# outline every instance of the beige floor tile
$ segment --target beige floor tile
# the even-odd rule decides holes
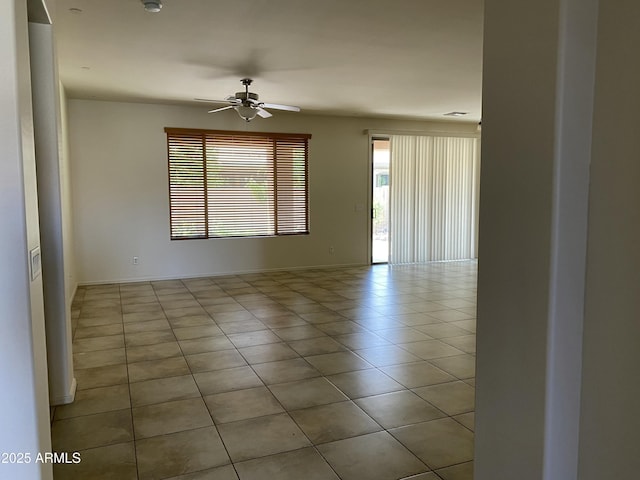
[[[113,365],[83,369],[75,369],[74,373],[77,383],[77,390],[84,390],[93,388],[124,384],[128,383],[127,367],[124,363],[117,365]]]
[[[133,434],[131,414],[131,409],[121,410],[54,421],[51,426],[52,449],[59,452],[71,452],[115,444],[133,441]]]
[[[68,464],[60,463],[53,466],[55,480],[137,480],[136,459],[135,455],[134,442],[124,443],[80,451],[80,463],[74,464]]]
[[[253,368],[265,384],[270,385],[278,383],[291,382],[308,378],[319,377],[320,373],[302,358],[295,358],[288,360],[282,360],[278,362],[270,362],[253,365]]]
[[[450,326],[451,325],[461,328],[470,332],[471,333],[476,333],[476,320],[475,318],[473,319],[456,321],[450,322]]]
[[[239,349],[240,353],[243,355],[249,364],[253,364],[270,362],[289,359],[298,357],[297,353],[284,343],[272,343],[274,344],[269,344],[246,347]]]
[[[165,300],[160,300],[162,307],[166,312],[189,308],[198,309],[202,309],[201,305],[190,295],[191,299],[185,299],[187,298],[181,300],[177,299]]]
[[[238,303],[231,297],[225,294],[223,296],[215,297],[217,296],[202,298],[197,298],[201,304],[210,315],[214,315],[223,313],[238,312],[246,312],[243,306]]]
[[[163,330],[161,331],[147,331],[125,334],[125,338],[126,346],[129,347],[152,345],[171,342],[175,341],[175,336],[171,330]]]
[[[386,432],[379,432],[320,445],[318,448],[323,456],[339,475],[342,480],[394,480],[427,471],[429,469],[401,444]]]
[[[93,352],[73,353],[74,369],[92,368],[126,363],[126,356],[124,348],[115,348],[117,349],[104,350]]]
[[[210,312],[213,318],[219,325],[223,323],[230,322],[248,321],[257,320],[250,312],[243,308],[241,310],[225,311],[216,311]]]
[[[285,341],[293,341],[326,336],[326,334],[320,330],[311,325],[303,325],[284,328],[277,328],[272,331]]]
[[[464,354],[466,353],[439,340],[430,340],[425,341],[400,344],[399,346],[413,354],[425,360],[427,360]]]
[[[231,334],[228,335],[229,340],[238,348],[282,342],[282,339],[269,330],[259,330],[259,331]]]
[[[119,315],[107,315],[96,317],[79,317],[78,322],[78,328],[86,328],[98,326],[102,326],[112,324],[123,324],[123,315],[117,314]]]
[[[421,359],[401,348],[394,345],[384,345],[381,346],[354,351],[356,353],[374,366],[381,367],[392,365],[403,364],[414,362],[419,362]]]
[[[133,383],[148,380],[177,376],[187,375],[191,373],[185,358],[181,356],[177,356],[158,360],[146,361],[128,364],[129,382]]]
[[[328,375],[353,371],[367,369],[371,368],[373,366],[360,357],[350,352],[346,351],[344,352],[338,352],[320,355],[306,356],[305,359],[323,374]]]
[[[404,387],[394,380],[377,369],[362,370],[332,375],[327,378],[341,390],[352,399],[368,396],[381,394],[404,389]]]
[[[336,336],[335,339],[352,350],[359,349],[371,348],[384,345],[391,345],[391,342],[388,341],[371,332],[360,332],[356,333]]]
[[[473,432],[475,428],[475,412],[470,412],[463,414],[458,415],[451,417],[453,418],[467,428]]]
[[[246,366],[222,370],[218,370],[209,372],[197,373],[193,375],[202,394],[207,395],[264,386],[263,382],[260,379],[250,367]]]
[[[316,302],[310,302],[310,303],[294,305],[290,305],[286,308],[300,315],[315,313],[330,312],[327,308]],[[324,323],[321,321],[314,321],[305,318],[305,320],[311,323],[317,324],[318,323]],[[344,317],[334,314],[337,319],[344,319]]]
[[[446,310],[431,312],[428,315],[439,320],[449,322],[454,321],[467,320],[473,318],[473,315],[470,315],[457,310],[450,309]]]
[[[288,314],[275,317],[262,318],[261,321],[263,324],[272,329],[285,328],[291,328],[297,326],[304,326],[309,324],[296,314],[290,312]]]
[[[90,352],[120,348],[124,347],[124,334],[119,334],[117,335],[113,335],[97,337],[92,337],[77,339],[73,341],[73,351],[76,353]]]
[[[432,469],[436,469],[450,466],[456,464],[471,461],[473,457],[473,433],[455,421],[449,418],[445,418],[390,430],[390,433],[407,447]]]
[[[145,311],[124,313],[122,317],[125,324],[135,322],[139,322],[161,320],[166,320],[166,317],[164,313],[161,308],[155,308],[151,311]],[[125,306],[125,311],[127,308]]]
[[[182,317],[169,319],[168,321],[173,328],[180,328],[197,326],[210,325],[215,325],[215,323],[211,317],[205,313],[206,314],[200,315],[184,316]]]
[[[415,394],[406,390],[368,397],[355,400],[356,404],[359,406],[383,427],[388,429],[436,419],[444,417],[445,414]]]
[[[279,480],[340,480],[333,470],[316,450],[312,448],[304,448],[299,450],[264,457],[235,464],[241,480],[264,480],[268,479]]]
[[[168,320],[170,320],[187,317],[207,315],[207,313],[202,306],[197,306],[189,306],[170,309],[165,308],[164,312]]]
[[[159,318],[163,314],[163,310],[159,303],[154,303],[150,304],[123,305],[122,309],[123,313],[124,322],[133,321],[141,321],[142,319],[146,319],[150,320]],[[130,314],[141,314],[139,318],[137,315],[130,316]]]
[[[455,381],[454,377],[425,361],[379,368],[385,373],[403,385],[408,388],[414,388],[448,382]]]
[[[182,475],[165,479],[166,480],[238,480],[238,477],[234,468],[232,465],[225,465],[225,466],[213,468],[190,474]]]
[[[328,404],[289,412],[291,416],[311,441],[315,444],[325,443],[381,430],[380,426],[370,417],[351,401]]]
[[[234,345],[224,336],[216,336],[212,337],[207,337],[203,338],[179,341],[180,348],[185,355],[224,350],[235,349]]]
[[[132,411],[136,439],[145,438],[203,427],[212,426],[213,423],[204,402],[202,398],[198,397],[184,400],[180,400],[134,408]]]
[[[201,396],[198,388],[192,376],[190,375],[163,378],[134,383],[130,384],[131,402],[133,407],[162,403],[171,401],[196,397]]]
[[[158,301],[157,297],[152,293],[148,295],[122,296],[121,302],[123,306],[126,305],[131,305],[148,304],[157,303]]]
[[[174,327],[173,333],[174,331],[175,337],[179,340],[184,340],[195,339],[205,337],[211,337],[219,335],[224,335],[220,328],[216,325],[201,325],[197,326],[182,327],[178,328]]]
[[[361,332],[365,330],[365,327],[353,321],[344,319],[343,321],[334,321],[334,322],[315,324],[316,328],[320,330],[329,335],[340,335]]]
[[[116,385],[79,391],[77,392],[73,403],[56,407],[55,416],[56,420],[119,410],[130,408],[131,404],[129,394],[129,389],[128,385]]]
[[[410,477],[406,477],[402,480],[440,480],[442,479],[435,474],[436,473],[430,472],[427,472],[416,475],[414,475]]]
[[[347,399],[344,394],[340,391],[325,378],[314,378],[304,380],[274,385],[269,387],[272,392],[287,410],[295,410],[315,406],[343,401]]]
[[[281,405],[266,387],[258,387],[249,389],[228,392],[206,396],[205,400],[212,417],[217,424],[226,423],[280,413],[284,411]]]
[[[418,388],[413,390],[417,394],[431,403],[449,415],[456,415],[473,411],[474,409],[474,402],[475,392],[474,388],[461,381],[456,381],[442,384]]]
[[[231,334],[251,332],[265,330],[268,328],[264,323],[259,320],[253,319],[254,320],[231,321],[229,322],[219,323],[220,328],[224,334]]]
[[[456,465],[442,469],[437,471],[437,474],[444,480],[473,480],[473,462],[469,462],[457,465]]]
[[[229,458],[222,443],[215,427],[207,427],[144,439],[137,441],[136,446],[139,480],[148,480],[172,477],[221,466],[229,463]]]
[[[263,417],[224,424],[218,427],[221,436],[232,460],[238,462],[292,450],[296,450],[310,445],[309,441],[291,418],[286,413]]]
[[[81,318],[96,317],[109,316],[118,315],[122,314],[123,310],[120,306],[91,307],[86,307],[82,305],[80,314]]]
[[[281,480],[290,478],[331,479],[371,479],[464,480],[471,479],[468,447],[474,425],[473,392],[475,385],[475,264],[442,264],[425,266],[332,268],[79,287],[72,308],[76,348],[74,353],[79,401],[56,411],[52,435],[86,454],[81,467],[74,470],[56,464],[56,478],[136,479],[135,450],[130,442],[134,419],[139,439],[140,478],[164,478],[171,480],[262,480],[266,475]],[[249,456],[232,467],[212,423],[227,430],[237,454]],[[410,444],[415,453],[433,462],[439,477],[404,448]],[[309,442],[303,431],[332,458],[336,472]],[[98,451],[125,464],[110,466],[92,453]],[[212,462],[211,452],[205,454],[207,441],[221,460]],[[404,472],[416,460],[421,467],[415,474]],[[380,428],[404,437],[403,446]],[[129,436],[120,436],[119,425],[129,424]],[[131,409],[131,400],[144,403]],[[119,348],[108,348],[119,339]]]
[[[432,339],[432,337],[413,328],[407,327],[402,328],[397,328],[381,330],[376,330],[377,335],[393,343],[407,343]]]
[[[448,323],[441,323],[437,324],[418,326],[414,328],[436,339],[465,335],[469,333],[468,331],[455,326]]]
[[[163,319],[156,320],[137,322],[132,322],[124,324],[124,330],[125,334],[130,334],[143,332],[158,331],[170,330],[171,327],[167,320]]]
[[[80,327],[76,329],[74,339],[80,339],[94,337],[98,337],[122,334],[123,332],[123,328],[122,323],[119,322],[117,323],[102,325],[87,327]]]
[[[182,352],[177,342],[173,341],[171,342],[163,343],[152,345],[129,347],[128,346],[126,351],[128,363],[132,363],[145,361],[158,360],[165,358],[173,357],[182,355]]]
[[[454,356],[429,360],[430,363],[458,378],[463,379],[471,378],[475,376],[476,363],[474,355],[464,355]]]
[[[185,357],[192,372],[197,373],[216,370],[220,370],[247,365],[247,363],[237,350],[225,350],[213,352],[206,352],[192,355],[188,355]]]
[[[426,313],[414,313],[410,314],[405,314],[392,317],[399,322],[402,326],[411,327],[417,328],[424,325],[433,324],[437,324],[442,323],[442,320],[437,319],[433,317]]]
[[[329,322],[343,321],[347,320],[345,317],[333,311],[323,309],[323,311],[310,312],[306,313],[300,313],[300,315],[303,319],[312,324],[331,323]],[[315,308],[321,308],[320,306]]]
[[[476,335],[474,334],[472,335],[468,335],[452,337],[449,337],[442,339],[443,342],[448,344],[465,352],[472,354],[476,352]]]
[[[295,350],[299,354],[303,356],[307,356],[324,354],[347,350],[342,344],[327,336],[323,337],[313,338],[289,342],[289,346]]]

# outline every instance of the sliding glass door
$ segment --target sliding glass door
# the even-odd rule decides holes
[[[372,236],[371,240],[372,250],[372,263],[387,263],[389,260],[389,190],[390,144],[389,139],[373,139],[372,144],[372,150],[373,172],[372,179],[373,183],[372,188]]]

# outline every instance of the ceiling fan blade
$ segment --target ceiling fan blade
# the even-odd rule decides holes
[[[234,104],[238,103],[236,99],[236,101],[229,99],[222,100],[214,99],[210,99],[194,98],[194,100],[204,102],[213,103],[217,103]]]
[[[257,116],[258,115],[263,118],[267,118],[272,117],[272,114],[266,110],[260,107],[258,107],[256,108],[257,112]]]
[[[230,105],[228,106],[227,106],[211,110],[206,113],[214,113],[234,108],[235,107]]]
[[[284,110],[288,111],[299,112],[300,108],[296,106],[282,105],[280,104],[262,103],[259,105],[262,107],[275,109],[280,110]]]

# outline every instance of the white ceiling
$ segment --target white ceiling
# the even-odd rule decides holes
[[[469,112],[462,120],[478,121],[481,116],[481,69],[483,0],[166,0],[160,13],[146,13],[139,0],[57,0],[55,21],[61,77],[70,97],[160,103],[193,103],[194,98],[222,98],[241,90],[240,78],[248,76],[255,80],[251,90],[260,94],[261,101],[297,105],[307,112],[353,115],[390,116],[445,120],[444,113],[455,111]],[[82,9],[82,13],[71,13],[71,8]]]

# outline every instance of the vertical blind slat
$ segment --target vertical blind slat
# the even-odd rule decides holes
[[[390,264],[466,259],[476,257],[477,233],[477,202],[479,159],[478,139],[450,137],[391,135],[390,189]]]

